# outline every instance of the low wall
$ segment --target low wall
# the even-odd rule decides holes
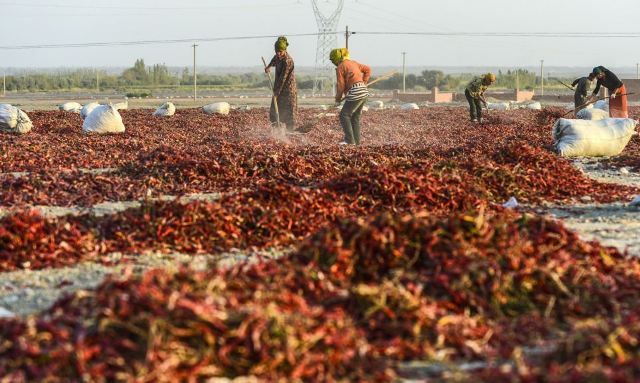
[[[530,101],[534,99],[534,91],[529,91],[516,90],[512,91],[495,91],[493,92],[489,91],[484,94],[488,98],[495,99],[501,101],[510,101],[523,102]],[[456,94],[455,100],[461,102],[466,102],[466,98],[463,92],[462,94]]]
[[[455,93],[447,92],[440,92],[438,88],[433,88],[430,93],[426,92],[400,92],[399,90],[395,90],[393,95],[393,99],[401,102],[408,103],[420,103],[424,102],[437,103],[449,103],[453,101],[455,97]]]

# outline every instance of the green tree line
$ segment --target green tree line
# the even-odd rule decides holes
[[[6,87],[8,91],[59,91],[79,89],[95,89],[98,85],[101,90],[111,89],[122,90],[144,88],[171,88],[193,85],[193,72],[188,68],[184,68],[181,74],[172,74],[165,64],[146,65],[143,59],[138,59],[131,68],[126,69],[119,76],[89,69],[80,69],[55,73],[11,75],[6,77]],[[438,70],[426,70],[418,74],[407,74],[406,79],[406,88],[413,91],[428,90],[437,87],[444,91],[462,91],[466,85],[475,75],[469,74],[450,75]],[[268,87],[268,81],[263,73],[259,71],[245,74],[198,74],[198,85],[206,87],[229,89],[255,89]],[[522,69],[497,72],[496,88],[514,89],[518,83],[520,89],[532,89],[540,85],[540,77],[535,73]],[[390,78],[376,84],[375,88],[387,90],[403,89],[403,78],[401,74],[396,74]],[[314,78],[310,75],[297,76],[298,88],[303,89],[313,89]],[[573,79],[564,79],[570,83]]]

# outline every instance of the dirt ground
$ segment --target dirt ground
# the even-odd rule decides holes
[[[630,206],[631,201],[620,201],[609,204],[592,204],[587,196],[579,204],[568,206],[551,206],[547,211],[551,216],[561,220],[571,229],[577,232],[583,238],[589,240],[597,240],[605,245],[615,247],[622,251],[627,251],[634,256],[640,256],[640,206]],[[640,187],[640,174],[632,172],[626,169],[606,169],[600,166],[598,159],[590,158],[575,160],[574,164],[578,169],[582,169],[586,175],[601,182],[621,184]]]

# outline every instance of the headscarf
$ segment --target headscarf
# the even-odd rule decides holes
[[[275,43],[274,46],[276,52],[281,51],[286,51],[289,45],[287,38],[284,36],[280,36]]]
[[[336,48],[338,49],[333,49],[330,53],[330,60],[333,64],[337,66],[343,61],[346,59],[349,59],[349,51],[345,48]]]
[[[599,75],[600,73],[604,73],[604,68],[601,66],[597,66],[599,67],[594,67],[592,71],[592,74],[595,76]]]
[[[496,75],[492,73],[488,73],[484,75],[483,79],[487,82],[495,82],[496,80]]]

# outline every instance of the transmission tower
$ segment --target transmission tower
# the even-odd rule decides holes
[[[337,47],[337,37],[336,30],[344,5],[344,0],[339,0],[335,11],[329,16],[325,16],[321,11],[318,5],[318,0],[312,0],[312,4],[319,30],[315,67],[315,76],[313,93],[324,90],[327,84],[333,85],[335,79],[333,65],[328,58],[331,50]]]

